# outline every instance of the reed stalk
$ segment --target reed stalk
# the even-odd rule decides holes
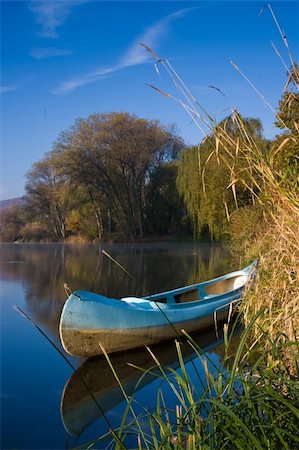
[[[202,381],[206,388],[198,391],[198,380],[191,379],[189,372],[190,361],[183,358],[181,344],[175,343],[179,365],[178,371],[162,366],[154,354],[150,351],[156,366],[155,374],[160,370],[160,376],[170,387],[177,401],[176,406],[168,404],[168,400],[163,393],[163,384],[157,395],[157,405],[154,411],[148,411],[146,407],[141,414],[134,414],[134,421],[128,420],[126,411],[122,425],[117,434],[119,440],[125,445],[128,436],[135,438],[137,448],[186,450],[191,449],[241,449],[248,448],[260,450],[278,448],[290,449],[297,448],[299,444],[297,429],[299,417],[299,396],[298,381],[299,369],[297,364],[296,373],[291,374],[282,355],[278,350],[276,344],[270,341],[268,347],[261,353],[257,340],[253,345],[249,339],[251,332],[263,311],[260,311],[251,321],[246,331],[242,336],[237,349],[232,355],[232,335],[225,330],[225,344],[224,358],[220,366],[211,367],[212,361],[185,332],[187,342],[194,351],[193,359],[202,374]],[[293,342],[285,340],[284,345],[294,359],[294,368],[298,358],[292,350]],[[134,401],[127,399],[130,410],[134,407]],[[114,448],[118,448],[118,441]],[[144,431],[140,432],[141,425]]]
[[[286,158],[290,147],[299,150],[299,125],[295,118],[291,125],[286,124],[279,113],[271,106],[256,87],[234,62],[234,67],[267,106],[273,111],[275,121],[281,126],[289,129],[281,138],[273,142],[267,152],[258,140],[250,134],[240,113],[233,108],[230,118],[217,125],[212,117],[195,98],[169,61],[158,56],[148,47],[144,45],[155,59],[155,66],[165,70],[170,77],[177,91],[177,96],[166,93],[153,86],[159,92],[168,98],[174,100],[184,108],[202,134],[204,139],[210,142],[212,149],[204,164],[201,159],[200,144],[198,148],[198,165],[203,187],[202,192],[206,195],[206,170],[213,159],[231,175],[226,189],[231,190],[235,203],[235,211],[231,213],[225,200],[223,205],[229,224],[229,229],[233,249],[239,249],[243,260],[260,259],[260,271],[254,291],[247,294],[241,304],[246,327],[261,309],[263,314],[258,314],[254,326],[250,328],[252,342],[258,341],[262,350],[265,346],[269,351],[273,341],[283,350],[282,336],[294,344],[283,351],[284,358],[288,361],[290,370],[296,371],[291,353],[295,352],[299,358],[298,340],[299,320],[299,164],[298,150],[293,150],[293,159],[287,168],[278,162]],[[292,83],[293,88],[286,104],[291,118],[293,105],[299,101],[299,69],[293,58],[286,35],[282,31],[272,7],[268,3],[260,12],[270,12],[284,45],[287,60],[274,48],[288,73],[286,88]],[[241,186],[252,197],[252,204],[242,208],[239,204],[237,186]],[[236,133],[229,132],[229,126],[232,121]]]

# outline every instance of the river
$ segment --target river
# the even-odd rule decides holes
[[[215,277],[236,269],[227,249],[221,245],[201,243],[115,244],[96,245],[74,244],[0,244],[1,280],[1,449],[67,449],[92,440],[107,432],[110,426],[117,427],[121,420],[125,406],[120,390],[105,359],[101,357],[86,361],[66,355],[61,347],[58,330],[60,313],[67,297],[65,284],[72,290],[81,289],[95,291],[111,297],[140,296],[167,290]],[[140,375],[136,370],[128,367],[127,361],[148,369],[154,362],[144,348],[112,356],[112,363],[130,395]],[[161,380],[145,377],[136,394],[136,403],[153,410],[156,403],[156,393],[161,384]],[[14,309],[14,305],[23,310],[64,354],[85,379],[99,402],[100,408],[91,399],[85,388],[61,355],[34,326]],[[215,348],[215,331],[197,337],[199,345],[207,350],[207,358],[216,366],[221,364],[222,346]],[[166,343],[153,349],[162,362],[173,367],[177,366],[174,343]],[[130,277],[110,259],[103,254],[103,249],[122,265],[136,280]],[[187,361],[186,365],[192,377],[195,366]],[[168,386],[164,386],[167,397],[172,398]],[[106,448],[102,442],[96,448]],[[195,371],[203,371],[202,366]]]

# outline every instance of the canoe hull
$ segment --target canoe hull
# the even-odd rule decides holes
[[[175,338],[182,335],[182,329],[189,333],[207,329],[214,325],[215,320],[213,314],[209,316],[195,319],[187,322],[181,322],[172,326],[168,324],[164,326],[126,329],[122,328],[108,329],[102,329],[64,328],[61,338],[63,346],[68,353],[72,355],[78,355],[86,357],[94,356],[102,353],[101,347],[103,347],[107,353],[111,353],[143,346],[146,345],[152,345],[167,340]],[[228,307],[223,310],[218,312],[216,318],[219,323],[227,319],[228,313]]]

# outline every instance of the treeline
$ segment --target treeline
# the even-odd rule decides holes
[[[86,120],[80,119],[67,131],[61,133],[50,152],[45,155],[43,159],[35,163],[26,176],[26,205],[19,208],[15,207],[6,211],[2,218],[1,235],[2,240],[64,240],[70,237],[77,237],[88,240],[100,240],[109,237],[131,240],[140,239],[147,235],[158,235],[173,234],[189,231],[183,203],[178,194],[176,183],[179,154],[185,144],[178,135],[174,126],[163,127],[158,121],[142,119],[127,113],[92,114]]]
[[[61,133],[50,152],[32,166],[26,177],[25,205],[14,205],[3,213],[1,219],[0,237],[2,241],[35,241],[75,239],[92,240],[114,239],[137,240],[147,236],[176,235],[221,239],[238,230],[241,214],[260,214],[252,206],[259,195],[260,183],[258,170],[252,171],[248,164],[247,155],[256,147],[264,155],[271,154],[272,162],[283,175],[281,182],[298,183],[298,148],[291,138],[293,124],[298,114],[298,97],[292,92],[286,92],[280,101],[277,125],[285,131],[270,142],[263,137],[262,124],[257,118],[244,118],[235,112],[213,128],[213,132],[196,147],[187,148],[174,126],[165,127],[157,121],[143,119],[127,113],[93,114],[86,119],[80,119],[67,131]]]

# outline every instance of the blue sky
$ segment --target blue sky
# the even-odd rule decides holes
[[[168,59],[200,103],[218,120],[229,114],[230,108],[237,107],[244,116],[258,117],[262,120],[266,137],[272,138],[277,132],[273,125],[273,113],[229,61],[235,62],[272,106],[276,107],[286,81],[285,67],[272,46],[272,41],[288,66],[289,59],[268,8],[259,14],[265,2],[253,1],[200,1],[186,2],[174,1],[130,2],[74,0],[62,1],[1,1],[2,41],[1,88],[1,165],[0,200],[24,195],[25,174],[51,147],[61,131],[69,129],[76,119],[97,112],[127,111],[148,119],[159,119],[162,124],[176,123],[181,135],[189,145],[197,143],[203,138],[200,131],[193,125],[185,111],[176,103],[162,96],[148,87],[146,82],[174,94],[174,87],[165,73],[157,74],[151,56],[137,43],[142,42],[150,47],[160,56]],[[299,37],[299,1],[273,1],[271,5],[289,42],[294,58],[298,61]],[[220,88],[224,95],[209,86]]]

